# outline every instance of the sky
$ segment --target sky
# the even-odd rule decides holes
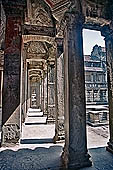
[[[100,31],[96,31],[85,29],[83,31],[83,43],[84,55],[90,55],[94,45],[96,45],[96,44],[100,46],[105,47],[105,43],[103,35],[102,37]]]

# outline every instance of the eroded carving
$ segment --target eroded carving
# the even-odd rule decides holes
[[[39,42],[31,42],[29,46],[27,51],[28,53],[32,53],[37,54],[35,53],[41,54],[42,53],[46,53],[47,51],[45,47],[47,47],[43,44],[45,43]]]
[[[16,124],[6,124],[8,125],[4,125],[3,128],[3,143],[9,141],[9,140],[15,142],[15,143],[19,140],[20,132],[19,126]]]

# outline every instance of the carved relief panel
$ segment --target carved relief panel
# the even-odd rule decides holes
[[[49,11],[49,7],[46,6],[46,4],[39,0],[38,1],[36,0],[31,0],[31,13],[32,17],[30,19],[30,24],[35,25],[42,26],[46,26],[53,27],[54,24],[53,23],[51,15]]]

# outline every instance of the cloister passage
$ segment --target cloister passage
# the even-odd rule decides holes
[[[76,0],[69,1],[65,0],[64,1],[44,0],[24,0],[20,1],[4,0],[1,4],[2,13],[1,17],[2,19],[1,50],[0,54],[4,61],[2,69],[3,80],[2,99],[2,144],[6,144],[8,142],[15,142],[22,138],[23,124],[29,124],[31,120],[30,118],[34,119],[35,114],[30,117],[32,113],[32,109],[39,113],[38,120],[45,122],[47,126],[54,123],[55,129],[53,140],[56,142],[64,137],[64,131],[65,133],[65,145],[61,156],[62,162],[62,167],[65,169],[75,169],[83,167],[91,166],[92,164],[87,148],[86,123],[85,83],[84,68],[83,45],[83,35],[82,37],[83,28],[91,29],[100,31],[105,38],[105,43],[107,59],[108,80],[108,95],[109,113],[110,135],[106,153],[107,155],[108,151],[113,152],[113,70],[112,66],[113,62],[113,23],[112,12],[113,10],[112,1],[103,0],[105,1],[87,0],[82,1]]]

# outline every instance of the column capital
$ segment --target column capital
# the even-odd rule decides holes
[[[66,23],[66,24],[68,27],[72,27],[77,25],[81,25],[82,26],[85,20],[85,17],[83,16],[81,4],[78,0],[74,1],[76,0],[72,0],[72,2],[68,10],[66,11],[64,15],[64,19]]]

